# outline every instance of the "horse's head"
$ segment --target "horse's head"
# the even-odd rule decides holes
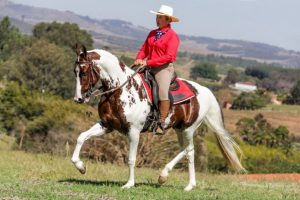
[[[96,85],[99,80],[100,76],[100,70],[97,66],[96,68],[95,60],[99,60],[100,59],[100,55],[94,52],[87,52],[85,46],[76,44],[75,46],[75,50],[77,55],[77,59],[75,62],[75,66],[74,71],[76,78],[76,87],[74,99],[75,102],[80,103],[88,102],[91,95],[93,91],[93,87]]]

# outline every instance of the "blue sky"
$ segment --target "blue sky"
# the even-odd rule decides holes
[[[155,28],[155,16],[148,11],[151,10],[158,10],[161,4],[171,5],[174,9],[174,13],[181,21],[172,26],[179,33],[197,36],[204,36],[225,39],[239,39],[258,42],[262,42],[283,47],[287,49],[300,51],[300,0],[184,0],[150,0],[89,0],[11,0],[14,2],[41,7],[52,8],[60,10],[69,10],[82,15],[87,15],[93,18],[100,19],[106,19],[111,18],[129,21],[137,25],[141,25],[150,28]]]

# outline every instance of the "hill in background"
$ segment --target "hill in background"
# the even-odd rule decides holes
[[[0,0],[0,18],[7,16],[11,17],[14,24],[23,32],[29,34],[33,26],[34,25],[40,22],[52,22],[52,21],[76,23],[82,28],[87,30],[92,34],[95,41],[95,46],[99,48],[108,47],[124,51],[132,51],[136,52],[145,39],[150,29],[141,26],[135,25],[130,22],[114,19],[107,19],[99,20],[93,19],[87,16],[82,16],[70,11],[61,11],[45,8],[41,8],[13,3],[7,0]],[[180,51],[205,55],[212,55],[242,58],[256,60],[260,62],[273,63],[278,63],[286,67],[291,67],[300,68],[300,53],[295,51],[286,50],[286,49],[266,44],[239,40],[215,39],[206,37],[179,35],[181,42]]]

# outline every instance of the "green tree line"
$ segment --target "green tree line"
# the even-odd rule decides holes
[[[69,98],[73,95],[74,87],[74,76],[73,71],[75,55],[72,49],[75,43],[80,43],[85,45],[89,48],[93,48],[93,40],[91,35],[84,30],[80,29],[77,24],[65,23],[61,24],[56,22],[48,23],[41,23],[34,26],[32,36],[23,35],[18,29],[11,25],[9,18],[5,17],[0,23],[0,79],[4,80],[13,81],[26,85],[30,89],[52,93],[63,97],[64,98]]]

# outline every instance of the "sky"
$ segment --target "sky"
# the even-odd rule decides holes
[[[180,23],[173,23],[172,26],[177,33],[196,36],[203,36],[221,39],[239,39],[257,42],[261,42],[282,47],[291,50],[300,51],[300,0],[162,0],[66,0],[10,0],[17,3],[61,10],[67,10],[75,12],[75,13],[97,19],[119,19],[131,22],[136,25],[140,25],[149,28],[155,28],[155,15],[150,13],[149,10],[157,11],[161,4],[169,5],[174,8],[174,15],[180,19]]]

